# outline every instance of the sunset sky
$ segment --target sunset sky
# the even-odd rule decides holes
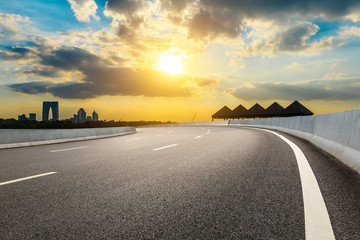
[[[248,108],[257,102],[267,108],[274,100],[285,107],[296,99],[315,113],[319,114],[360,108],[360,0],[287,0],[283,1],[259,0],[113,0],[13,0],[0,3],[0,118],[17,118],[18,114],[37,112],[37,120],[41,120],[42,101],[59,101],[60,119],[70,118],[81,106],[90,114],[95,109],[100,119],[131,120],[191,121],[196,112],[195,121],[209,121],[213,113],[225,105],[232,109],[241,104]]]

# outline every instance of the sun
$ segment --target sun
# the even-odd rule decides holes
[[[182,58],[184,58],[184,54],[183,53],[180,49],[175,48],[171,48],[167,51],[165,51],[160,54],[159,59],[156,65],[156,69],[166,72],[175,74],[179,74],[183,73],[183,69]]]

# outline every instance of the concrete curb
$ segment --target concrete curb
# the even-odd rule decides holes
[[[15,133],[12,137],[8,135],[11,134],[11,129],[0,130],[1,135],[0,136],[0,149],[4,149],[24,147],[43,145],[60,143],[69,142],[81,141],[94,139],[114,137],[136,133],[135,127],[118,127],[116,128],[98,128],[74,129],[52,130],[42,130],[36,131],[36,129],[32,130],[26,130],[16,129]]]

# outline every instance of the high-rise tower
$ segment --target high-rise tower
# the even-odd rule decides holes
[[[84,109],[82,108],[81,107],[78,111],[77,118],[77,122],[86,122],[86,113]]]
[[[49,114],[50,108],[52,111],[52,117],[51,121],[58,121],[59,119],[59,106],[57,101],[50,102],[44,101],[43,103],[42,120],[43,121],[49,121]]]
[[[93,110],[92,117],[92,121],[98,121],[98,114],[94,111]]]

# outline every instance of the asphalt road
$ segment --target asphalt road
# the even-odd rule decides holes
[[[304,175],[299,170],[299,161],[290,145],[278,136],[268,131],[246,128],[216,127],[194,127],[160,128],[139,128],[137,134],[103,139],[23,148],[0,150],[0,239],[306,239],[325,239],[324,235],[311,235],[311,226],[325,225],[328,217],[330,228],[321,229],[338,239],[360,239],[360,177],[340,164],[332,157],[307,142],[283,133],[279,133],[300,148],[312,170]],[[312,214],[320,208],[323,200],[326,215]],[[306,181],[312,172],[318,184]],[[320,198],[316,198],[312,191],[320,190]]]

